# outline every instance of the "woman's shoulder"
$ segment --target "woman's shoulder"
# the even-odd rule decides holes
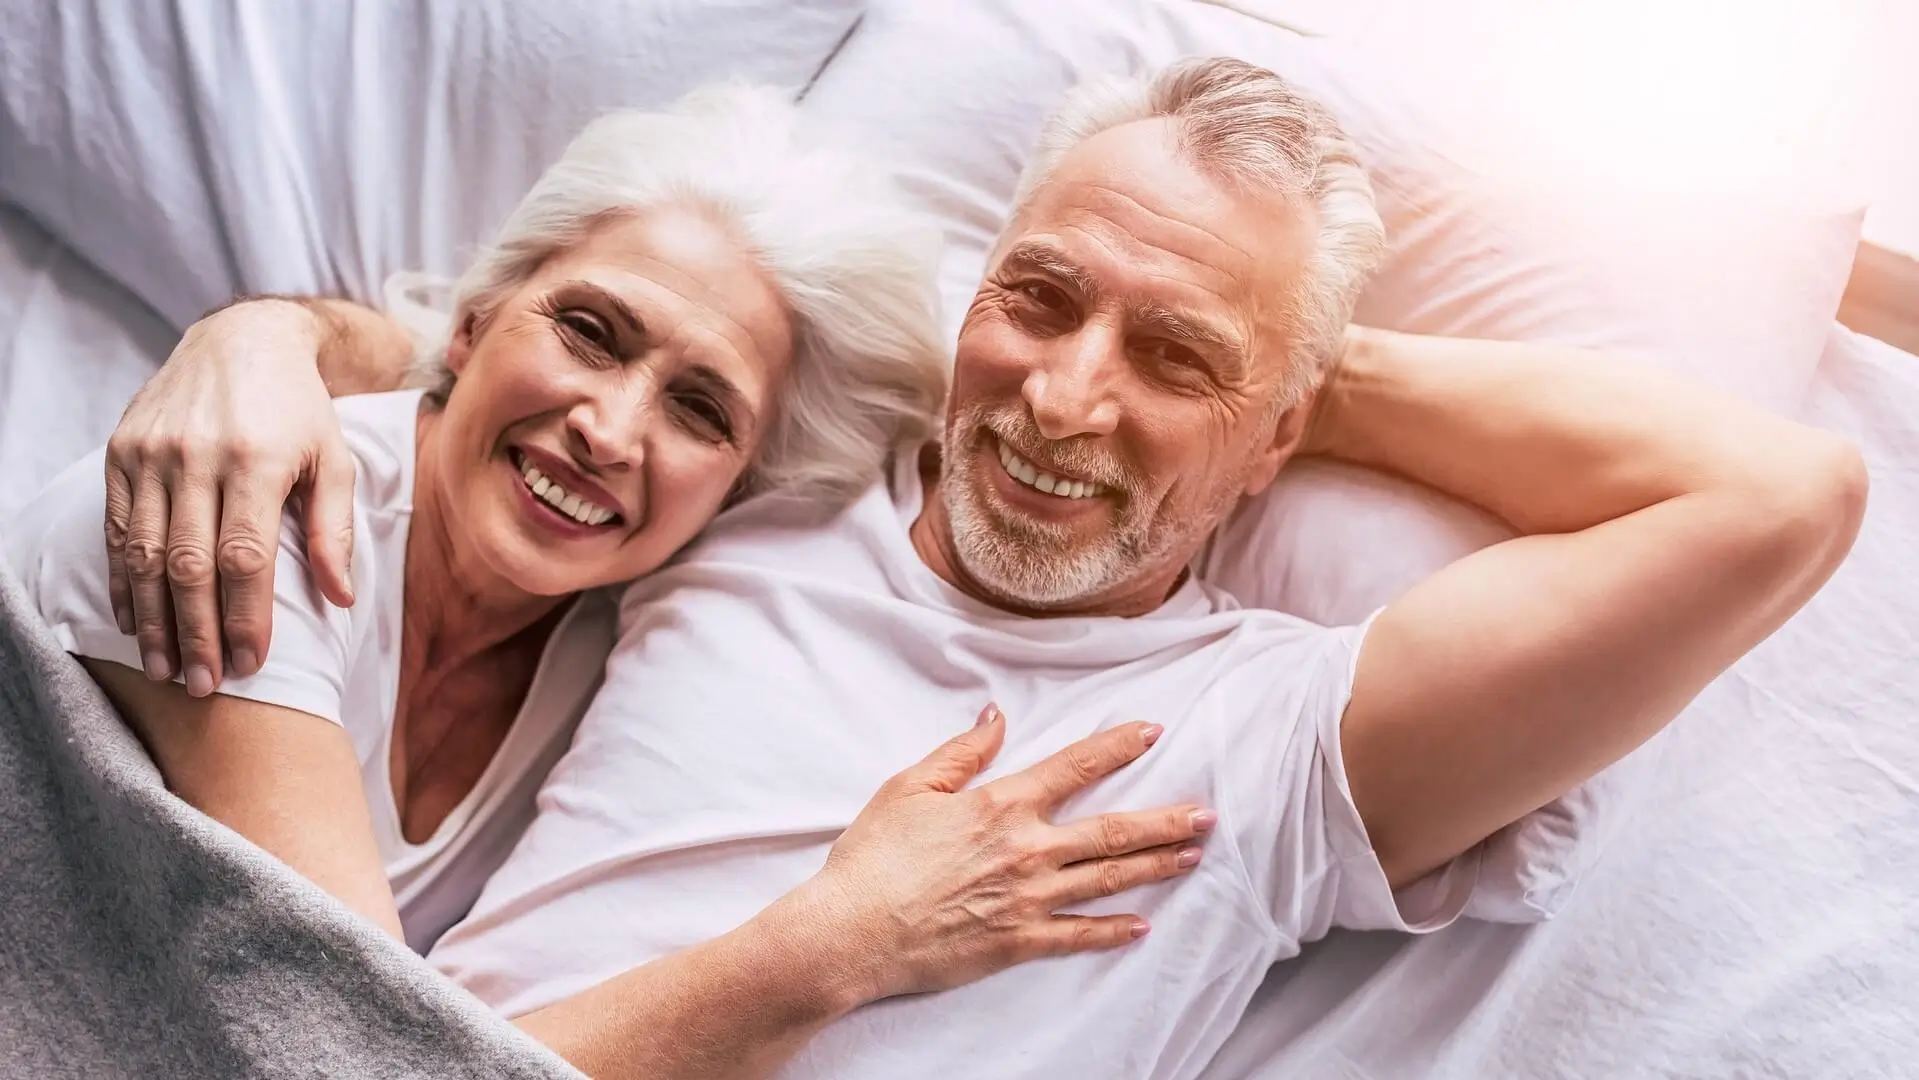
[[[343,437],[356,466],[355,502],[362,511],[405,510],[411,509],[413,477],[422,389],[411,389],[338,398],[334,402]]]

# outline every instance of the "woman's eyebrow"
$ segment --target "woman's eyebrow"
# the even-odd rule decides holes
[[[626,328],[633,333],[640,334],[644,332],[643,321],[626,301],[615,293],[596,283],[579,279],[571,279],[560,284],[559,288],[563,290],[576,290],[589,292],[599,299]]]
[[[711,365],[703,363],[694,363],[685,370],[685,377],[695,382],[719,399],[722,406],[735,416],[743,419],[745,426],[750,428],[757,418],[754,410],[746,394],[731,380]]]

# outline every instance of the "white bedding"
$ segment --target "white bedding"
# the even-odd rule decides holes
[[[1866,526],[1851,560],[1803,613],[1706,693],[1655,749],[1642,793],[1567,910],[1536,929],[1468,922],[1424,939],[1357,933],[1328,940],[1275,972],[1210,1074],[1223,1080],[1549,1077],[1908,1076],[1919,1054],[1919,732],[1919,578],[1909,567],[1919,548],[1919,359],[1835,326],[1807,409],[1812,420],[1855,437],[1867,451],[1875,482]],[[171,332],[157,317],[17,213],[0,206],[0,514],[108,434],[125,401],[171,345]]]
[[[1853,557],[1806,611],[1706,693],[1655,749],[1643,790],[1566,911],[1538,929],[1466,923],[1427,939],[1351,934],[1325,942],[1275,973],[1212,1072],[1222,1080],[1306,1078],[1719,1076],[1913,1076],[1919,1051],[1919,733],[1919,577],[1907,565],[1919,551],[1919,359],[1835,328],[1808,405],[1811,419],[1851,435],[1867,448],[1875,482],[1867,524]],[[171,345],[174,334],[158,317],[19,214],[0,206],[0,515],[106,436],[127,399]]]
[[[18,211],[0,203],[0,518],[34,494],[64,466],[105,442],[127,401],[169,352],[177,336],[157,315]]]
[[[1636,803],[1568,907],[1553,922],[1531,928],[1466,922],[1426,938],[1350,934],[1327,940],[1274,973],[1210,1074],[1224,1080],[1549,1077],[1911,1077],[1919,1066],[1919,573],[1919,358],[1835,327],[1808,404],[1810,420],[1855,438],[1866,451],[1874,483],[1866,525],[1849,561],[1803,613],[1711,687],[1663,738]]]

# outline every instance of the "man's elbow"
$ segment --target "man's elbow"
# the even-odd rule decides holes
[[[1867,467],[1857,447],[1838,437],[1818,432],[1795,457],[1789,471],[1772,479],[1764,501],[1772,552],[1781,570],[1804,581],[1803,595],[1808,596],[1827,580],[1848,555],[1859,533],[1866,510],[1870,483]]]

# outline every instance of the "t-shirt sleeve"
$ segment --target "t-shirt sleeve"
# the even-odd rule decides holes
[[[98,451],[70,467],[4,527],[4,549],[27,594],[63,648],[72,653],[140,669],[142,665],[136,638],[120,633],[111,606],[102,526],[105,502],[104,451]],[[222,679],[219,693],[295,709],[339,723],[353,628],[351,613],[331,606],[311,583],[302,531],[290,516],[283,523],[276,561],[271,645],[262,669],[251,677]]]
[[[1279,932],[1299,944],[1316,939],[1335,928],[1425,933],[1447,926],[1462,914],[1476,887],[1480,869],[1477,849],[1396,892],[1390,886],[1355,805],[1341,755],[1340,727],[1352,690],[1358,654],[1371,618],[1361,625],[1320,631],[1275,664],[1258,665],[1265,686],[1246,689],[1246,700],[1263,697],[1270,708],[1250,721],[1239,752],[1228,757],[1229,789],[1237,794],[1231,828],[1256,887],[1269,901]]]

